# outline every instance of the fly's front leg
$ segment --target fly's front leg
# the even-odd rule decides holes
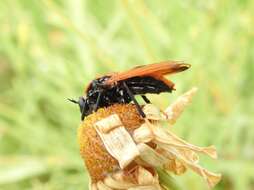
[[[145,114],[135,98],[133,94],[125,82],[123,82],[123,84],[124,86],[127,91],[127,92],[131,99],[134,103],[137,109],[137,110],[142,117],[145,118],[146,117]]]
[[[81,121],[83,121],[85,117],[85,106],[84,106],[81,111]]]
[[[97,109],[98,109],[101,98],[102,93],[100,90],[97,98],[96,103],[94,106],[93,111],[97,111]]]

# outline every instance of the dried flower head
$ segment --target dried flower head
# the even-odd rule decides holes
[[[198,154],[205,154],[216,160],[217,156],[216,151],[214,146],[206,147],[199,147],[191,144],[176,136],[176,135],[162,127],[163,123],[160,121],[168,121],[170,125],[174,124],[184,109],[190,102],[197,89],[195,87],[181,96],[164,112],[159,110],[156,106],[149,104],[143,106],[143,110],[146,115],[146,119],[141,118],[136,110],[135,106],[131,104],[116,104],[110,107],[101,109],[85,118],[78,131],[81,155],[84,160],[91,177],[91,189],[127,189],[129,190],[164,189],[163,185],[159,178],[155,168],[159,168],[178,175],[182,174],[188,169],[192,170],[205,179],[209,187],[212,187],[219,182],[221,175],[210,172],[199,165],[199,159]]]
[[[96,133],[95,123],[112,115],[116,113],[127,130],[131,135],[144,121],[139,115],[136,110],[135,106],[131,104],[124,105],[120,104],[116,104],[112,106],[107,108],[100,108],[97,112],[92,114],[85,118],[78,130],[78,136],[80,147],[80,151],[81,155],[85,162],[85,164],[90,174],[92,181],[95,182],[102,180],[110,173],[118,170],[120,167],[116,159],[112,156],[109,153],[106,149],[102,140],[97,132]]]

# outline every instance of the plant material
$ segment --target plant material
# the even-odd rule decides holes
[[[106,149],[114,158],[118,160],[119,165],[121,169],[123,169],[140,154],[137,147],[132,138],[123,125],[120,119],[117,114],[114,114],[110,116],[95,123],[95,127],[97,132],[102,140],[104,144]]]
[[[185,107],[191,103],[192,98],[197,91],[198,89],[195,87],[193,87],[193,88],[181,96],[172,104],[165,110],[165,114],[167,115],[167,119],[170,124],[174,124],[178,118],[182,113],[184,111]]]
[[[101,109],[86,118],[79,129],[79,138],[81,155],[84,159],[92,180],[90,189],[114,189],[143,190],[150,189],[159,190],[164,188],[165,186],[158,176],[156,169],[164,170],[179,175],[183,174],[189,168],[205,179],[209,187],[212,187],[219,182],[221,175],[210,172],[199,165],[199,153],[207,155],[214,159],[218,158],[214,146],[206,147],[199,147],[191,144],[176,136],[176,135],[162,127],[163,121],[167,121],[172,125],[190,102],[197,89],[195,87],[181,96],[164,112],[160,111],[158,108],[151,104],[143,105],[143,110],[146,115],[146,119],[142,119],[133,104],[116,104],[110,107]]]
[[[96,131],[95,127],[95,123],[110,116],[110,115],[117,114],[128,133],[131,134],[133,133],[135,129],[139,128],[142,123],[145,121],[141,118],[136,110],[135,105],[131,104],[115,104],[107,108],[100,108],[97,112],[90,115],[85,118],[78,130],[78,136],[80,148],[80,152],[83,159],[93,182],[98,182],[96,181],[103,180],[110,172],[116,171],[120,169],[120,167],[116,159],[112,156],[109,153],[105,147],[102,140],[99,135]]]

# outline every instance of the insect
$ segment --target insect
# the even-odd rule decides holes
[[[81,96],[78,100],[68,99],[72,102],[78,104],[80,109],[81,115],[81,120],[98,109],[98,108],[107,107],[116,103],[122,103],[124,104],[129,103],[132,101],[136,106],[138,113],[145,119],[145,115],[137,101],[134,95],[140,95],[146,103],[150,103],[149,99],[144,95],[148,93],[157,94],[164,92],[172,92],[172,90],[175,90],[174,83],[164,77],[166,75],[180,72],[190,68],[190,65],[181,62],[173,61],[166,61],[164,62],[156,63],[148,65],[143,66],[139,66],[127,71],[118,73],[109,74],[96,79],[92,81],[88,86],[85,92],[87,96]]]

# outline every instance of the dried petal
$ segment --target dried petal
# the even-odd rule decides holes
[[[158,185],[154,185],[152,186],[139,186],[130,188],[127,190],[161,190],[161,187]]]
[[[134,167],[134,171],[132,171],[132,173],[136,173],[136,179],[137,177],[136,183],[130,183],[129,181],[123,180],[126,179],[122,176],[126,175],[124,172],[120,171],[116,173],[111,176],[106,177],[103,182],[97,183],[97,188],[99,183],[101,186],[102,187],[108,187],[112,189],[131,190],[129,189],[136,190],[143,190],[147,189],[151,190],[152,189],[157,190],[161,190],[158,175],[156,172],[154,176],[150,171],[140,166],[136,167]]]
[[[145,114],[147,119],[150,120],[163,120],[167,119],[166,116],[167,115],[162,114],[160,110],[155,106],[152,104],[147,104],[142,108],[144,109],[142,109]]]
[[[221,178],[221,175],[219,174],[215,174],[211,172],[210,172],[198,165],[194,162],[191,162],[191,160],[185,159],[187,158],[180,153],[176,148],[172,147],[170,147],[161,143],[161,144],[157,145],[159,146],[162,148],[163,148],[174,155],[176,159],[177,159],[181,162],[186,166],[191,169],[204,178],[207,182],[210,188],[211,187],[215,186],[220,180]]]
[[[138,184],[141,185],[148,185],[155,184],[157,183],[158,185],[158,178],[156,178],[147,170],[142,167],[139,167],[138,170]]]
[[[132,136],[136,143],[143,143],[150,142],[154,137],[154,136],[152,132],[149,127],[148,125],[147,127],[147,123],[143,123],[139,128],[135,130]]]
[[[101,181],[100,181],[98,182],[97,183],[97,189],[100,190],[112,190],[112,188],[111,188],[106,185]]]
[[[186,172],[187,169],[184,164],[176,159],[174,159],[170,160],[167,164],[164,165],[164,169],[167,170],[171,171],[177,175],[180,175]]]
[[[181,149],[185,149],[192,150],[192,151],[206,154],[212,158],[216,159],[217,158],[217,154],[216,150],[214,146],[206,147],[199,147],[191,144],[178,137],[174,134],[169,131],[167,131],[160,127],[154,126],[153,128],[153,132],[155,135],[156,141],[160,142],[158,143],[163,143],[168,145],[171,146],[177,147]]]
[[[105,184],[110,187],[114,189],[126,189],[136,186],[135,184],[123,181],[118,181],[114,179],[110,176],[106,177],[104,180],[104,184]]]
[[[139,152],[137,147],[132,138],[123,125],[119,125],[121,121],[120,122],[120,118],[116,115],[110,116],[100,121],[95,123],[95,128],[97,132],[101,138],[105,147],[110,154],[111,155],[117,160],[118,160],[119,164],[122,169],[124,168],[139,155]],[[106,130],[106,133],[101,132]],[[117,126],[117,128],[114,127]],[[110,129],[110,131],[107,130]]]
[[[106,118],[99,121],[95,124],[101,132],[106,133],[107,133],[114,129],[118,127],[123,126],[123,125],[120,119],[117,114],[113,114]]]
[[[168,162],[166,158],[162,155],[158,153],[153,149],[147,145],[142,143],[143,144],[138,144],[138,148],[140,153],[140,158],[152,166],[157,167],[161,167]]]
[[[89,190],[98,190],[96,183],[91,183],[90,181]]]
[[[177,119],[181,114],[184,110],[187,105],[189,105],[192,99],[197,90],[198,89],[195,87],[193,88],[182,95],[172,104],[165,110],[166,116],[167,114],[167,119],[170,124],[174,124],[175,123]]]

